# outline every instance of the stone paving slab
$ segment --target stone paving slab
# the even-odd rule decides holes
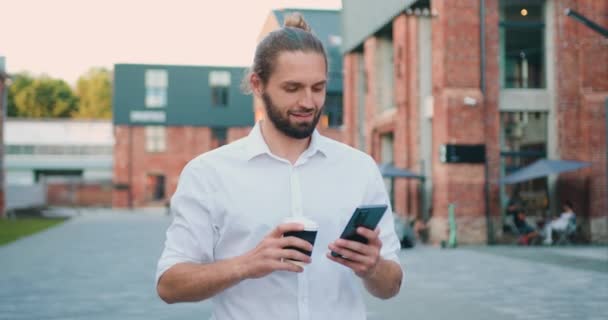
[[[601,319],[608,311],[608,277],[607,273],[518,258],[497,254],[494,250],[531,250],[525,252],[531,254],[536,250],[542,252],[543,248],[507,248],[485,247],[482,251],[471,248],[460,248],[452,250],[444,250],[426,247],[402,252],[402,261],[406,267],[406,277],[409,281],[400,296],[410,296],[411,300],[403,302],[402,309],[415,308],[416,299],[427,306],[427,314],[416,319],[442,319],[438,309],[459,305],[464,307],[452,313],[452,319],[492,319],[499,315],[511,319]],[[470,307],[477,307],[492,310],[484,316],[472,313]],[[433,297],[437,297],[437,302],[433,303]],[[608,264],[608,260],[603,260],[603,264]],[[596,248],[601,251],[606,248]]]
[[[155,264],[161,251],[165,231],[171,219],[162,211],[149,209],[139,212],[99,210],[85,211],[63,224],[27,238],[0,247],[0,319],[20,320],[59,319],[209,319],[212,307],[209,302],[169,305],[164,304],[156,295],[154,287]],[[405,283],[401,293],[396,298],[385,301],[367,297],[369,320],[384,319],[590,319],[603,319],[608,312],[608,273],[574,265],[560,265],[558,257],[569,259],[576,257],[593,261],[597,266],[608,265],[608,258],[603,260],[605,247],[532,248],[504,247],[476,247],[445,250],[430,247],[418,247],[400,252],[406,272]],[[554,258],[549,264],[541,259],[542,255]]]

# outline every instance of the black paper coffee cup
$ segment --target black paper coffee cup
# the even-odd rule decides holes
[[[304,230],[300,231],[292,231],[284,233],[284,237],[292,236],[303,239],[309,243],[314,246],[315,241],[318,229],[318,224],[312,220],[308,218],[304,217],[289,217],[285,219],[284,218],[283,223],[299,223],[304,225]],[[286,247],[286,249],[291,249],[296,250],[309,256],[311,256],[312,252],[302,249],[294,247]],[[293,260],[286,260],[297,265],[301,266],[305,266],[304,262]]]

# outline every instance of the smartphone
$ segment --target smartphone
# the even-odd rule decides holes
[[[387,205],[368,205],[364,206],[360,206],[356,208],[342,233],[339,238],[367,244],[368,239],[358,234],[355,230],[359,227],[364,227],[371,230],[375,230],[381,219],[388,207]],[[331,252],[332,256],[337,257],[342,257],[335,252]]]

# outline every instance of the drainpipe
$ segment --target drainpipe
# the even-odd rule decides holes
[[[480,0],[479,20],[480,24],[480,88],[484,101],[486,101],[486,54],[485,31],[485,0]],[[484,163],[484,190],[485,210],[487,238],[487,244],[493,244],[495,243],[492,219],[490,212],[490,191],[489,172],[487,139],[486,141],[486,155]],[[484,102],[483,120],[485,125],[487,118],[487,107]],[[486,127],[484,124],[484,131]]]

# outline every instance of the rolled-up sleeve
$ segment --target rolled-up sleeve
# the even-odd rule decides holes
[[[173,217],[173,221],[166,231],[166,239],[163,251],[157,265],[156,278],[156,285],[163,273],[176,264],[185,262],[200,263],[209,263],[214,261],[214,235],[211,214],[213,207],[213,192],[204,185],[204,180],[200,178],[203,174],[203,167],[193,161],[187,164],[180,176],[176,191],[171,200],[170,209]]]

